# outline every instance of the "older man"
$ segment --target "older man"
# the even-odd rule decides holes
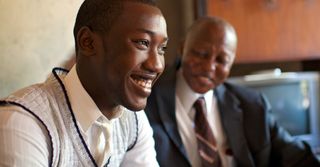
[[[234,28],[226,21],[217,17],[205,17],[196,21],[188,31],[181,52],[181,67],[168,69],[154,87],[146,108],[146,112],[154,131],[157,155],[160,166],[169,167],[189,167],[222,166],[226,167],[235,166],[251,167],[256,166],[320,166],[311,152],[309,147],[306,143],[299,141],[294,141],[287,132],[280,127],[271,119],[269,114],[270,108],[266,100],[261,95],[251,90],[224,82],[228,76],[236,55],[237,38]]]

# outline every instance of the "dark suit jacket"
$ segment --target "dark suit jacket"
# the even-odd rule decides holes
[[[295,166],[299,167],[306,166],[320,166],[319,163],[311,152],[310,148],[306,143],[299,141],[293,141],[289,134],[275,123],[270,117],[268,113],[270,109],[268,102],[258,93],[246,88],[225,83],[215,88],[215,93],[221,117],[221,121],[236,162],[238,166],[248,167],[257,166]],[[164,73],[154,87],[151,95],[148,99],[147,107],[145,109],[147,116],[154,131],[154,138],[156,143],[157,159],[161,167],[186,167],[191,166],[187,156],[186,151],[178,131],[175,112],[175,86],[176,70],[171,70]]]

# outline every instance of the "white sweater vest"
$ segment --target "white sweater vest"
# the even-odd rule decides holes
[[[85,166],[83,167],[97,166],[81,134],[78,126],[76,122],[75,117],[71,108],[70,103],[63,84],[61,80],[67,73],[67,71],[60,69],[53,69],[53,75],[50,76],[44,84],[37,84],[23,89],[11,95],[3,101],[1,101],[2,105],[15,105],[22,108],[37,118],[46,128],[51,139],[52,156],[50,162],[50,166],[54,167],[59,166],[78,166],[76,167]],[[125,110],[120,118],[114,121],[112,132],[112,154],[108,162],[105,166],[115,167],[120,165],[123,158],[127,150],[131,149],[134,146],[138,136],[138,124],[139,116],[134,112],[127,110]]]

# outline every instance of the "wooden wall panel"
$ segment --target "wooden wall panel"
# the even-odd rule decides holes
[[[224,18],[234,25],[238,34],[239,39],[236,63],[244,63],[282,61],[320,59],[320,1],[314,0],[230,0],[207,0],[207,14],[219,16]]]

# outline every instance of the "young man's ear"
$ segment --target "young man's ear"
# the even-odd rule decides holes
[[[83,26],[85,27],[81,27],[79,31],[78,30],[77,39],[78,51],[82,52],[85,55],[93,55],[91,54],[95,53],[95,49],[94,42],[95,38],[94,34],[89,27]]]

